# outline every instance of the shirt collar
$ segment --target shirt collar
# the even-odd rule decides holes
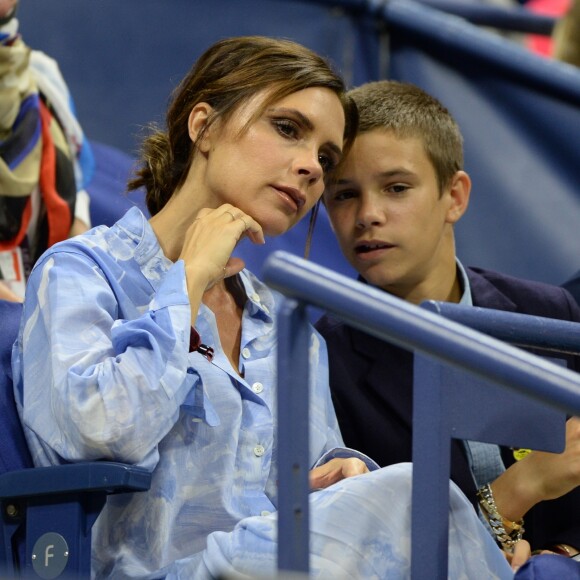
[[[456,258],[457,269],[459,276],[460,283],[462,290],[462,295],[459,304],[469,306],[473,305],[470,283],[465,269],[460,261]]]
[[[111,228],[122,241],[133,249],[133,258],[140,268],[142,273],[151,284],[153,288],[157,288],[163,278],[173,264],[165,255],[149,222],[145,216],[137,207],[133,207]]]
[[[254,275],[249,270],[243,270],[240,274],[240,279],[244,287],[248,301],[246,307],[251,317],[257,316],[268,322],[272,322],[275,309],[274,297],[271,290]]]
[[[132,207],[114,226],[118,231],[118,235],[123,238],[135,248],[134,258],[141,267],[147,269],[150,275],[143,273],[149,278],[155,279],[157,275],[152,271],[160,269],[165,270],[171,266],[171,261],[165,257],[154,232],[145,216],[137,207]],[[270,289],[248,270],[243,270],[240,274],[240,279],[245,291],[248,301],[247,306],[249,314],[253,317],[257,316],[268,322],[272,322],[275,309],[274,297]]]
[[[168,267],[172,264],[169,259],[165,257],[154,232],[146,217],[137,207],[132,207],[125,214],[113,227],[117,229],[118,235],[122,237],[134,247],[134,258],[140,266],[144,266],[154,258],[167,262],[166,266]]]

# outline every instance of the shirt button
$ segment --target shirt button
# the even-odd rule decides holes
[[[258,293],[254,293],[251,295],[251,299],[256,302],[260,303],[260,297]]]
[[[255,456],[260,457],[264,455],[265,449],[262,445],[258,445],[256,446],[255,446],[253,451],[254,451]]]
[[[249,349],[248,348],[244,348],[242,351],[242,354],[243,358],[247,359],[249,358],[251,354]]]
[[[264,516],[268,516],[272,513],[270,511],[266,510],[262,510],[260,513],[260,515],[266,517]]]
[[[263,383],[257,382],[253,384],[251,388],[254,393],[259,394],[263,391],[264,388],[262,384]]]
[[[263,304],[262,308],[266,314],[269,314],[270,312],[268,307],[264,305]]]

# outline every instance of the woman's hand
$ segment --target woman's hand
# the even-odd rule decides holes
[[[243,260],[230,257],[236,245],[243,236],[247,236],[253,243],[264,244],[264,236],[261,226],[250,216],[234,206],[227,203],[215,209],[201,209],[196,218],[188,228],[179,258],[184,260],[187,272],[192,274],[188,278],[204,279],[204,291],[225,278],[236,274],[242,270],[244,266]]]
[[[343,479],[357,475],[366,473],[370,470],[362,460],[354,458],[334,458],[325,464],[315,468],[310,471],[310,485],[311,489],[320,489],[325,488]]]

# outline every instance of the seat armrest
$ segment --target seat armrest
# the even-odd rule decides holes
[[[56,466],[33,468],[9,472],[0,475],[0,499],[20,499],[32,496],[103,491],[107,494],[140,491],[145,491],[149,489],[151,480],[151,472],[143,468],[115,462],[89,462],[91,463],[68,464]]]

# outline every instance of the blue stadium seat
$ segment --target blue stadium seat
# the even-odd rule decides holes
[[[111,462],[98,462],[39,468],[34,468],[17,413],[13,393],[11,362],[11,350],[17,334],[22,311],[22,304],[0,300],[0,318],[2,325],[0,336],[0,506],[2,513],[2,525],[0,529],[0,578],[88,578],[90,574],[91,529],[105,502],[107,494],[148,490],[150,485],[151,474],[144,469]]]
[[[117,148],[97,141],[90,142],[95,164],[93,177],[86,188],[91,200],[90,210],[92,226],[105,225],[110,226],[123,216],[127,210],[136,205],[148,216],[144,200],[144,193],[141,189],[127,194],[127,183],[132,174],[136,160]]]

